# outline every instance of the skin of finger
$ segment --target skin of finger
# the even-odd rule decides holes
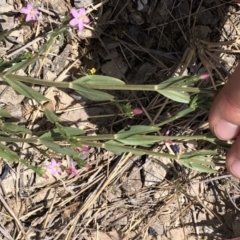
[[[240,64],[239,64],[236,69],[235,71],[230,77],[228,81],[220,92],[215,99],[210,111],[209,118],[210,127],[213,132],[214,132],[214,127],[220,120],[224,120],[231,123],[236,125],[240,125]]]
[[[240,147],[240,138],[237,138],[233,144],[226,157],[226,166],[229,172],[235,177],[240,179]],[[238,163],[238,167],[234,167],[232,166],[236,166],[232,164],[239,162]]]

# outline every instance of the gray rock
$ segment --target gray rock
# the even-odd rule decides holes
[[[125,177],[127,178],[123,180],[122,184],[122,188],[128,196],[129,195],[130,195],[138,192],[142,187],[142,185],[140,173],[140,169],[138,167],[134,167],[129,175],[129,176]]]
[[[126,62],[121,58],[116,58],[113,60],[109,61],[102,65],[101,70],[102,72],[108,76],[111,76],[117,78],[122,79],[122,76],[127,72],[128,68],[128,66]]]
[[[144,166],[145,176],[145,186],[149,186],[156,185],[162,182],[164,179],[169,170],[171,165],[172,165],[171,160],[167,158],[157,158],[152,156],[148,156],[148,157],[146,160],[146,165]]]

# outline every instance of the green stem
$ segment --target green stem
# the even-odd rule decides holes
[[[134,154],[143,155],[152,155],[160,157],[168,158],[172,159],[179,160],[179,156],[178,155],[174,155],[162,153],[154,152],[149,150],[134,148],[130,147],[122,146],[123,150],[123,152],[134,152]],[[86,141],[82,141],[81,144],[93,147],[99,147],[105,149],[106,149],[105,145],[100,143],[95,143]]]
[[[214,138],[210,138],[210,140],[207,136],[203,135],[185,136],[161,136],[143,135],[139,135],[143,138],[146,139],[150,139],[158,141],[175,140],[204,140],[212,142]],[[76,136],[77,140],[82,142],[83,141],[94,141],[113,140],[118,140],[117,135],[118,134],[102,134],[104,135],[92,136]],[[32,143],[36,143],[38,142],[38,138],[18,138],[4,137],[0,137],[0,142],[21,142]],[[53,139],[53,141],[62,141],[66,140],[66,139],[62,137],[58,137],[58,138]]]
[[[38,139],[36,138],[18,138],[4,137],[0,137],[0,142],[15,142],[30,143],[37,143]]]
[[[67,82],[58,82],[42,80],[35,78],[31,77],[21,76],[13,74],[6,74],[6,77],[11,80],[16,81],[16,80],[19,81],[34,84],[48,86],[50,86],[62,88],[69,88],[69,83]],[[0,74],[0,77],[3,77],[4,79],[4,75],[2,74]]]
[[[90,89],[107,90],[123,90],[142,91],[162,91],[157,89],[157,85],[96,85],[84,84],[84,83],[79,85]],[[13,74],[8,74],[6,75],[9,79],[13,80],[17,80],[23,82],[40,85],[48,86],[52,86],[62,88],[70,88],[74,89],[74,87],[72,87],[72,83],[64,82],[57,82],[51,81],[41,80],[31,77],[21,76]],[[215,93],[215,91],[213,90],[203,89],[188,87],[168,87],[167,90],[176,91],[181,91],[197,93]],[[4,75],[0,73],[0,77],[4,77]]]

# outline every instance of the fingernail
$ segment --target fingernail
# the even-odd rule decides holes
[[[236,159],[230,166],[229,170],[235,177],[240,178],[240,160],[238,160]]]
[[[221,120],[215,125],[214,130],[215,135],[220,139],[224,140],[228,140],[234,138],[238,134],[238,130],[239,126],[226,121],[225,120]]]

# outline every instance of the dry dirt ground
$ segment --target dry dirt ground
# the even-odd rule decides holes
[[[97,148],[91,148],[88,154],[80,153],[90,167],[80,169],[77,177],[70,177],[63,174],[59,179],[52,177],[47,180],[36,176],[29,170],[20,165],[10,164],[11,169],[5,177],[7,166],[2,160],[1,190],[0,239],[77,239],[81,240],[162,239],[180,240],[184,239],[228,239],[240,236],[240,188],[239,181],[230,176],[223,166],[218,168],[218,174],[203,174],[185,168],[170,159],[157,158],[153,156],[136,157],[130,153],[119,156]],[[26,69],[19,71],[19,75],[26,75],[50,80],[63,81],[76,78],[95,69],[97,73],[119,78],[130,84],[151,84],[158,83],[172,76],[210,73],[212,77],[202,83],[202,88],[219,89],[224,84],[229,74],[233,71],[238,59],[240,23],[239,18],[239,5],[225,0],[104,0],[46,0],[31,2],[39,7],[40,15],[38,22],[14,31],[0,43],[0,55],[2,59],[8,60],[16,57],[25,52],[35,53],[47,39],[47,35],[60,23],[71,7],[85,7],[90,11],[91,24],[81,32],[70,28],[66,33],[56,38],[43,60]],[[53,100],[52,107],[65,124],[69,126],[73,125],[85,130],[90,134],[113,133],[134,124],[156,124],[173,116],[187,106],[166,99],[158,94],[146,92],[116,92],[117,99],[128,99],[132,106],[144,108],[145,114],[130,119],[120,114],[116,108],[107,103],[101,104],[89,101],[73,93],[51,88],[35,88]],[[50,129],[51,126],[37,109],[34,103],[17,94],[9,87],[0,85],[0,103],[20,122],[32,129]],[[164,127],[159,134],[171,128],[171,133],[185,135],[202,134],[208,132],[207,115],[211,102],[207,103],[206,108],[190,114]],[[27,4],[22,0],[0,0],[0,31],[9,30],[16,26],[21,17],[18,10]],[[43,164],[50,160],[27,145],[18,145],[12,144],[12,148],[19,152],[38,164]],[[206,148],[212,149],[217,148],[201,141],[191,141],[186,143],[176,142],[182,152]],[[150,149],[154,151],[170,152],[165,142],[159,142]],[[50,153],[51,156],[62,160],[63,164],[70,160]],[[223,158],[225,153],[219,146],[219,157]]]

